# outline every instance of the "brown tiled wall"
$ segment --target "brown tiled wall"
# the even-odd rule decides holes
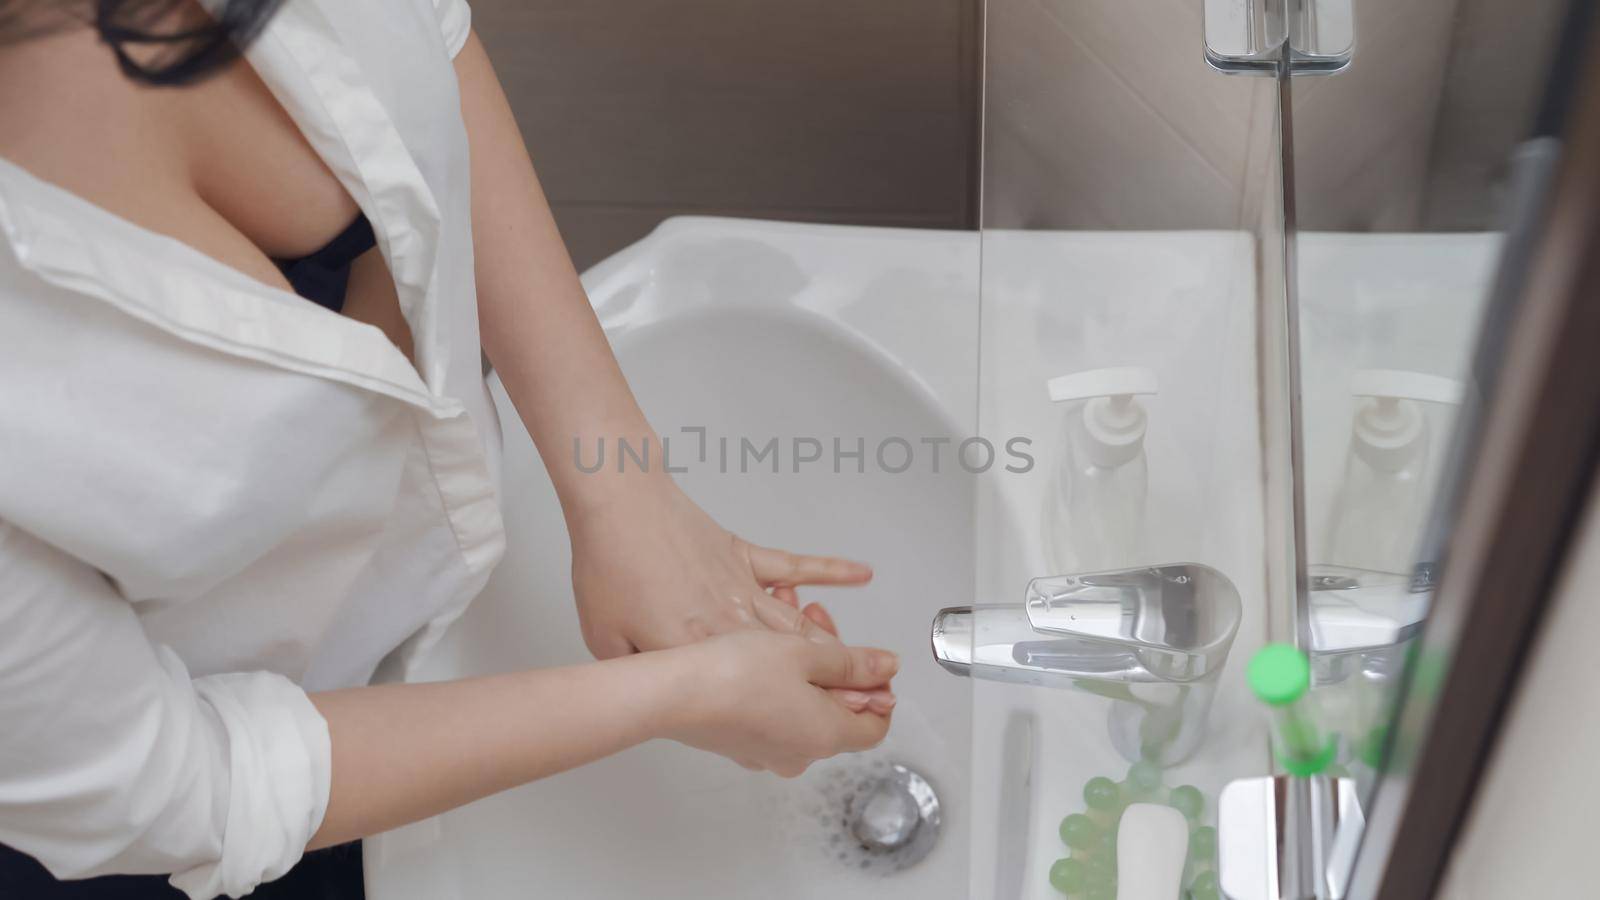
[[[955,228],[977,225],[980,0],[477,0],[474,19],[506,86],[574,257],[584,267],[636,239],[666,216],[697,213],[812,221]],[[984,224],[1003,228],[1158,229],[1254,227],[1273,153],[1276,94],[1269,79],[1220,76],[1202,62],[1202,0],[988,0]],[[1559,0],[1356,0],[1357,64],[1337,77],[1296,79],[1293,94],[1297,207],[1305,229],[1485,228],[1506,153],[1530,114]]]
[[[569,246],[582,268],[645,234],[665,217],[681,214],[716,214],[795,220],[952,228],[975,226],[978,0],[474,0],[474,22],[504,83]]]

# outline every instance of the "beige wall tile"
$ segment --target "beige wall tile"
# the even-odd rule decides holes
[[[1429,149],[1444,83],[1457,0],[1414,0],[1398,5],[1384,0],[1356,0],[1356,44],[1354,61],[1347,70],[1328,77],[1294,79],[1292,104],[1297,217],[1300,228],[1315,230],[1403,230],[1416,227],[1421,207]]]
[[[1220,76],[1203,63],[1201,5],[1197,0],[1149,0],[1131,3],[1124,0],[1036,0],[1092,55],[1108,69],[1218,171],[1231,177],[1237,168],[1248,129],[1240,127],[1249,120],[1253,84],[1248,79]]]
[[[1257,207],[1276,109],[1270,79],[1216,76],[1200,60],[1202,33],[1198,0],[990,0],[984,220],[996,226],[1132,228],[1236,227]],[[1296,78],[1292,90],[1296,202],[1301,228],[1363,230],[1488,226],[1492,219],[1492,183],[1540,88],[1555,0],[1354,0],[1357,37],[1354,64],[1335,76]]]
[[[1266,80],[1227,77],[1211,70],[1201,57],[1200,19],[1175,1],[1138,4],[1058,0],[993,0],[989,3],[984,221],[990,226],[1130,229],[1237,227],[1241,222],[1251,139],[1262,132],[1252,119],[1273,114],[1270,105],[1261,103]]]
[[[1429,176],[1423,214],[1426,227],[1480,229],[1498,225],[1509,171],[1508,162],[1512,149],[1527,137],[1545,91],[1550,61],[1568,9],[1565,0],[1460,0],[1450,61],[1430,153]]]

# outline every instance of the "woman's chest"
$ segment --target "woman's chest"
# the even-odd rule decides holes
[[[0,163],[0,221],[10,253],[0,253],[0,452],[0,516],[80,557],[118,581],[130,597],[173,599],[196,596],[274,552],[354,546],[386,526],[407,472],[418,472],[439,507],[427,515],[445,528],[456,554],[478,548],[476,567],[492,556],[499,525],[480,438],[495,438],[477,365],[465,140],[450,60],[429,0],[289,0],[249,51],[249,65],[201,100],[163,91],[144,114],[114,124],[130,137],[169,134],[151,123],[180,122],[192,142],[161,158],[192,163],[195,155],[232,161],[195,179],[191,195],[230,227],[170,224],[176,206],[151,203],[148,222],[129,221],[127,197],[182,196],[172,169],[129,164],[163,189],[141,194],[136,179],[115,180],[122,153],[98,174],[114,185],[99,203],[88,184],[78,198]],[[229,261],[206,240],[244,242],[260,260],[321,237],[297,226],[321,217],[340,226],[357,205],[371,220],[407,322],[418,338],[415,366],[376,332],[244,277],[248,252]],[[152,138],[127,145],[130,160],[175,146]],[[229,220],[217,208],[240,207]]]
[[[274,261],[304,257],[319,250],[346,229],[383,186],[370,184],[370,160],[421,181],[423,191],[448,190],[459,183],[466,164],[452,69],[437,46],[438,28],[415,3],[384,4],[380,10],[358,0],[344,4],[288,3],[258,41],[249,58],[194,84],[159,90],[130,81],[90,28],[75,29],[44,40],[0,48],[0,75],[27,72],[29,77],[0,80],[0,116],[9,126],[0,137],[0,154],[41,178],[145,229],[177,240],[265,284],[283,290],[289,286]]]

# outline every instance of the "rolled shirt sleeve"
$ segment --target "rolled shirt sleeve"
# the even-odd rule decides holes
[[[471,31],[471,9],[466,0],[434,0],[434,7],[449,55],[453,58],[460,52]]]
[[[238,897],[283,874],[299,859],[326,812],[332,751],[326,723],[300,687],[282,676],[261,672],[191,677],[175,653],[148,640],[133,611],[96,570],[4,522],[0,522],[0,841],[36,858],[59,879],[114,873],[166,875],[191,898]]]

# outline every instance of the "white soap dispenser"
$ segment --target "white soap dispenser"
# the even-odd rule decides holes
[[[1094,369],[1055,378],[1046,383],[1051,401],[1069,404],[1059,458],[1045,503],[1043,530],[1046,555],[1057,573],[1080,573],[1137,565],[1147,554],[1144,537],[1148,471],[1144,447],[1148,416],[1137,396],[1157,394],[1157,380],[1153,371],[1138,367]]]
[[[1433,499],[1428,469],[1431,431],[1422,403],[1459,406],[1464,388],[1459,381],[1441,376],[1398,370],[1362,370],[1353,375],[1350,393],[1360,399],[1353,419],[1351,441],[1342,481],[1332,504],[1326,560],[1335,565],[1373,571],[1406,574],[1412,569],[1423,520]]]

